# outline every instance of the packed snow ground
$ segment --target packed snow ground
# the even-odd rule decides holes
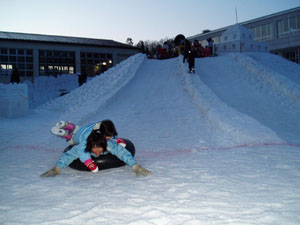
[[[0,173],[1,181],[0,224],[136,224],[140,225],[163,224],[300,224],[300,119],[295,115],[300,115],[299,91],[300,67],[276,56],[262,53],[250,55],[234,54],[196,60],[196,75],[187,74],[187,65],[182,63],[182,57],[163,61],[146,59],[142,54],[134,56],[62,97],[53,100],[33,110],[26,117],[14,119],[0,119],[0,138],[1,142]],[[125,137],[133,141],[136,147],[136,161],[154,173],[148,178],[136,178],[127,166],[115,169],[101,171],[96,174],[78,171],[68,168],[55,178],[41,179],[39,175],[52,167],[66,146],[64,141],[51,135],[49,129],[59,120],[70,120],[80,125],[108,118],[113,120],[121,137]]]

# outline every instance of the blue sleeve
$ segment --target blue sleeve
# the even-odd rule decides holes
[[[68,166],[75,160],[78,158],[79,158],[82,163],[91,158],[91,157],[90,153],[86,152],[85,151],[85,142],[83,142],[81,143],[73,146],[72,149],[71,149],[63,154],[60,159],[56,162],[56,166],[60,168],[61,169],[63,169]]]
[[[135,165],[136,163],[136,161],[130,152],[125,148],[121,145],[116,143],[116,141],[115,139],[111,139],[107,141],[107,149],[110,153],[114,155],[124,162],[129,166],[131,167]]]
[[[64,153],[63,154],[60,158],[56,163],[56,166],[60,168],[61,169],[63,169],[68,166],[71,162],[79,157],[77,149],[74,147],[76,146],[72,147],[73,148]]]

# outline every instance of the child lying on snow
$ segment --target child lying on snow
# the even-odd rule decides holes
[[[96,157],[107,151],[112,154],[116,156],[121,160],[131,167],[133,172],[135,172],[136,176],[150,176],[152,172],[148,170],[137,164],[131,153],[125,148],[120,144],[118,144],[116,139],[117,133],[114,125],[112,121],[108,120],[104,120],[104,121],[85,126],[80,128],[69,122],[61,121],[56,124],[56,126],[51,129],[52,133],[64,138],[67,139],[70,145],[74,145],[70,150],[66,151],[56,163],[54,167],[41,175],[41,177],[51,177],[60,174],[61,170],[68,166],[74,160],[78,158],[94,173],[98,172],[98,167],[91,158],[91,154]]]

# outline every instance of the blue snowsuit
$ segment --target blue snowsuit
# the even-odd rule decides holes
[[[87,141],[87,137],[89,136],[93,129],[96,123],[93,123],[93,124],[85,126],[80,128],[73,137],[73,140],[75,144],[71,149],[63,154],[60,159],[56,162],[56,166],[60,168],[60,169],[64,169],[66,167],[71,163],[78,158],[79,158],[82,163],[86,161],[91,159],[91,155],[98,157],[93,153],[85,152],[86,145]],[[121,145],[117,143],[115,138],[111,138],[111,139],[107,141],[107,151],[121,160],[125,162],[128,166],[133,167],[136,163],[136,162],[131,153],[125,148]]]

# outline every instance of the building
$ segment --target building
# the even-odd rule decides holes
[[[239,23],[249,29],[253,32],[255,41],[264,42],[268,44],[270,52],[276,54],[280,55],[296,63],[300,64],[300,7],[296,7],[291,9],[269,15],[248,21]],[[197,40],[204,46],[208,45],[206,40],[211,37],[214,41],[214,44],[219,44],[221,40],[221,36],[224,32],[230,28],[230,26],[226,27],[215,30],[209,32],[196,35],[186,38],[192,41]]]
[[[34,80],[35,77],[63,74],[75,74],[78,72],[91,76],[97,75],[132,55],[137,54],[138,48],[111,40],[96,39],[72,37],[34,34],[5,32],[0,32],[0,82],[5,83],[9,82],[12,71],[16,67],[21,80]]]

